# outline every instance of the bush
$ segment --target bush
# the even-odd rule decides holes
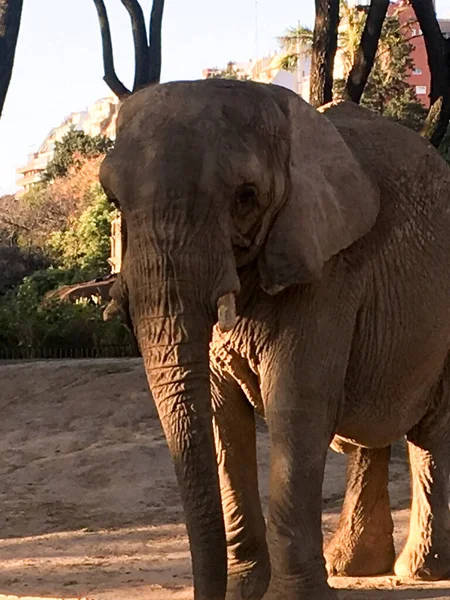
[[[77,268],[83,271],[93,273],[97,276],[107,274],[110,270],[108,260],[110,253],[111,220],[116,216],[117,212],[105,196],[100,184],[95,184],[88,192],[87,208],[83,211],[79,217],[72,218],[65,229],[51,234],[48,244],[53,251],[54,258],[64,269],[72,269]]]
[[[79,347],[84,348],[95,348],[112,345],[119,346],[132,344],[132,336],[122,323],[115,321],[104,322],[102,316],[104,306],[87,301],[79,301],[74,304],[58,300],[42,303],[43,295],[60,284],[71,283],[71,279],[75,277],[75,272],[51,269],[27,277],[19,287],[0,298],[0,352],[25,347],[30,347],[39,349]]]
[[[0,271],[1,275],[0,284],[0,296],[21,283],[24,278],[39,270],[48,266],[48,259],[38,250],[32,248],[24,249],[15,244],[9,245],[0,245]]]

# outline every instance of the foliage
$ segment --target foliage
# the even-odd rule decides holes
[[[56,300],[50,303],[40,304],[40,296],[29,282],[25,280],[15,293],[9,293],[0,300],[0,350],[9,350],[22,347],[47,348],[58,348],[77,347],[90,348],[108,345],[127,345],[131,343],[130,335],[126,328],[118,321],[104,322],[102,316],[102,307],[86,302],[70,303]]]
[[[407,32],[403,30],[397,15],[387,16],[384,23],[375,62],[362,98],[361,104],[381,114],[419,131],[426,116],[426,110],[416,97],[415,91],[409,83],[408,79],[414,66],[411,56],[413,47],[406,38]]]
[[[374,63],[361,100],[361,105],[417,131],[421,130],[426,114],[426,109],[420,102],[408,80],[414,65],[411,55],[414,46],[407,40],[410,35],[410,25],[402,26],[397,13],[386,17],[383,26]],[[343,18],[339,32],[339,53],[343,66],[344,78],[347,77],[353,65],[367,17],[366,12],[348,7],[347,2],[342,2]],[[335,81],[335,97],[340,98],[345,86],[345,79]]]
[[[62,139],[60,142],[55,142],[55,147],[54,156],[47,166],[42,176],[42,180],[47,183],[67,175],[71,167],[80,168],[86,158],[94,158],[107,153],[112,148],[113,143],[110,139],[100,135],[93,137],[80,130],[71,129]]]
[[[58,154],[54,172],[65,173],[53,180],[37,184],[21,197],[7,196],[0,198],[0,267],[3,277],[0,283],[0,350],[11,350],[23,347],[49,348],[54,347],[79,347],[92,348],[104,345],[121,345],[130,343],[129,332],[118,322],[103,323],[101,307],[88,302],[69,303],[56,300],[42,301],[46,293],[59,287],[95,278],[109,271],[108,259],[110,251],[110,222],[116,213],[104,194],[98,181],[98,172],[103,156],[98,153],[110,147],[110,142],[74,132],[64,140],[64,153]],[[73,158],[67,157],[70,149]]]
[[[416,96],[415,91],[407,80],[414,65],[411,56],[412,47],[407,38],[411,36],[410,27],[401,25],[398,15],[394,14],[385,19],[373,68],[363,95],[361,104],[381,114],[417,131],[421,129],[427,112]],[[345,85],[345,80],[354,64],[367,17],[366,11],[352,8],[343,0],[341,4],[341,19],[338,38],[338,55],[341,62],[344,78],[335,80],[334,93],[335,98],[342,97]],[[300,52],[311,53],[313,38],[313,31],[307,27],[301,25],[288,29],[279,40],[283,52],[282,67],[288,70],[295,70]]]
[[[26,277],[16,289],[16,293],[18,297],[26,297],[35,299],[39,303],[48,292],[62,286],[75,284],[82,278],[87,275],[78,269],[65,269],[50,267],[35,272],[31,275]]]
[[[346,1],[341,1],[340,5],[341,9],[341,19],[338,34],[338,39],[339,57],[342,63],[345,76],[347,76],[354,64],[357,52],[364,29],[367,16],[365,11],[350,7]]]
[[[127,329],[117,320],[104,322],[102,316],[103,306],[84,301],[73,303],[56,300],[42,302],[47,292],[62,285],[79,282],[80,272],[76,270],[66,270],[50,268],[35,273],[24,279],[21,285],[0,297],[0,350],[12,349],[21,347],[48,348],[84,347],[90,348],[108,345],[127,345],[131,343],[131,337]]]
[[[206,78],[209,79],[219,78],[224,79],[245,80],[249,80],[250,76],[240,69],[236,67],[236,63],[229,61],[225,69],[214,68],[209,70]]]
[[[21,248],[16,243],[2,243],[0,240],[0,271],[1,275],[0,284],[0,296],[10,289],[18,285],[25,277],[30,275],[35,272],[48,266],[48,261],[42,252],[31,247],[27,249]]]
[[[93,212],[100,210],[96,202],[101,194],[98,182],[98,172],[103,157],[83,159],[80,169],[75,166],[70,167],[67,175],[49,184],[37,184],[20,197],[6,196],[0,199],[0,228],[24,247],[36,247],[56,264],[67,264],[61,261],[61,255],[54,243],[54,231],[57,238],[74,227],[83,214],[89,221],[89,208],[94,204]],[[102,218],[98,215],[98,224],[102,240],[101,244],[104,250],[109,244],[110,231],[106,227]],[[83,229],[82,242],[89,246],[99,246],[99,233],[91,227],[92,241]],[[101,266],[101,273],[107,267],[106,258]],[[74,244],[79,238],[78,234],[72,237]],[[77,256],[77,248],[71,250],[73,256]],[[67,248],[65,254],[70,254],[71,249]],[[71,240],[66,235],[66,244]],[[79,267],[86,268],[85,263]]]
[[[99,184],[95,184],[88,192],[89,197],[86,201],[87,207],[81,214],[70,219],[63,230],[53,232],[50,237],[49,244],[59,265],[67,269],[79,268],[97,275],[105,274],[110,270],[107,260],[110,254],[110,241],[111,221],[118,213],[108,201]]]
[[[313,37],[313,30],[305,25],[298,24],[296,27],[291,27],[287,28],[282,36],[278,37],[278,41],[283,53],[283,55],[280,61],[280,68],[289,71],[295,70],[297,66],[300,54],[310,55],[312,51]]]

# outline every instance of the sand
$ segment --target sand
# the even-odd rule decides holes
[[[189,552],[177,488],[168,452],[154,406],[150,398],[141,361],[137,359],[84,360],[0,363],[0,532],[0,600],[190,600],[192,596]],[[450,599],[450,581],[427,585],[402,583],[394,576],[374,578],[333,578],[330,583],[339,589],[340,599],[376,600]],[[409,478],[403,445],[399,444],[392,455],[390,491],[395,522],[395,539],[398,549],[406,537],[409,513]],[[324,486],[324,532],[326,539],[336,526],[345,485],[345,457],[330,452]],[[261,492],[265,505],[267,498],[268,435],[262,423],[257,426]]]

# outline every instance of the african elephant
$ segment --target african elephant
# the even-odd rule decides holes
[[[407,435],[413,484],[410,537],[395,567],[398,574],[432,579],[445,577],[450,569],[448,490],[450,299],[450,170],[434,149],[415,133],[355,105],[342,103],[317,111],[293,93],[279,87],[247,82],[211,80],[192,82],[176,82],[142,90],[125,101],[120,111],[116,144],[101,166],[101,180],[110,199],[120,205],[126,225],[126,247],[121,275],[111,295],[128,317],[141,347],[148,379],[173,459],[185,513],[191,551],[196,599],[332,600],[338,596],[328,585],[321,530],[321,489],[328,444],[350,451],[347,494],[337,534],[326,551],[329,572],[362,574],[389,571],[394,563],[387,477],[390,444]],[[258,492],[255,443],[255,412],[265,416],[271,443],[269,511],[266,528]]]

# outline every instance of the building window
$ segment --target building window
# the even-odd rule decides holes
[[[416,86],[415,90],[417,95],[423,95],[427,94],[427,86]]]
[[[421,75],[423,73],[422,69],[418,68],[414,68],[413,71],[413,75]]]

